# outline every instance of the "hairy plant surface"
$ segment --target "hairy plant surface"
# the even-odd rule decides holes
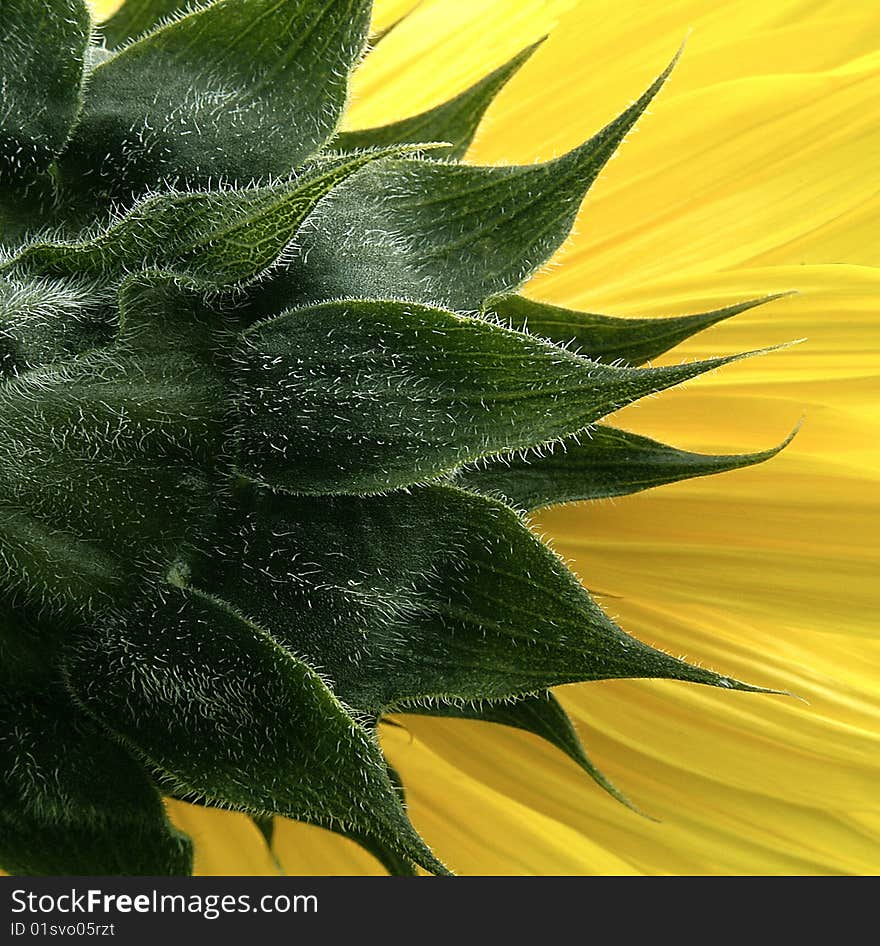
[[[372,130],[338,133],[350,72],[365,51],[369,0],[131,0],[97,33],[82,0],[7,0],[2,9],[0,144],[0,663],[0,866],[22,874],[177,874],[191,871],[191,842],[167,821],[162,795],[250,812],[269,833],[276,814],[344,833],[376,855],[392,873],[446,872],[408,821],[400,780],[381,755],[376,726],[389,711],[485,720],[530,731],[558,746],[619,800],[627,801],[593,766],[549,687],[610,678],[664,678],[745,690],[759,689],[652,649],[616,626],[555,554],[528,527],[528,513],[545,505],[618,496],[681,479],[755,464],[778,451],[720,457],[692,454],[596,422],[620,407],[724,365],[731,357],[658,368],[642,366],[694,333],[767,299],[679,318],[625,320],[538,304],[516,293],[564,242],[586,191],[667,78],[669,68],[621,115],[578,148],[545,164],[483,168],[459,163],[491,99],[533,51],[529,48],[464,93],[427,113]]]

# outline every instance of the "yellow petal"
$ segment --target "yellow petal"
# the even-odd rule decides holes
[[[247,875],[270,876],[279,874],[278,866],[267,847],[262,835],[249,817],[243,814],[198,806],[172,800],[167,800],[168,815],[173,824],[192,838],[195,848],[194,873],[204,876]]]
[[[277,817],[273,841],[273,849],[283,870],[288,874],[323,876],[368,876],[385,875],[385,871],[373,857],[353,842],[339,835],[322,829]]]
[[[420,0],[378,0],[374,5],[372,28],[377,32],[387,28],[399,20],[419,5]],[[87,0],[88,4],[92,9],[95,17],[98,21],[106,19],[122,5],[123,0]],[[180,6],[186,6],[183,2]]]
[[[379,0],[374,4],[371,28],[376,33],[382,32],[399,23],[416,8],[420,5],[421,0]]]
[[[625,858],[580,833],[566,821],[544,813],[530,805],[528,796],[521,800],[502,792],[491,782],[468,778],[457,765],[453,765],[417,738],[398,728],[383,727],[383,747],[391,762],[402,773],[406,784],[410,815],[416,827],[446,860],[451,869],[464,874],[631,874],[639,872]]]
[[[556,549],[573,559],[573,566],[589,586],[605,593],[685,607],[690,603],[713,605],[756,623],[766,635],[800,635],[806,632],[876,635],[876,578],[880,557],[876,542],[880,521],[880,504],[876,481],[857,478],[836,467],[822,468],[816,460],[801,464],[796,457],[780,457],[771,469],[759,468],[705,481],[680,484],[620,501],[546,512],[539,520],[539,528],[556,537]],[[813,641],[820,660],[826,641]]]
[[[345,118],[345,128],[370,127],[420,112],[452,97],[558,26],[560,15],[574,6],[576,0],[424,0],[365,61],[354,77],[351,107]],[[516,88],[523,88],[517,79]]]
[[[476,779],[510,801],[481,809],[480,830],[489,839],[511,829],[504,819],[506,805],[531,807],[539,823],[548,817],[577,830],[581,837],[571,854],[562,854],[547,873],[573,873],[572,857],[582,845],[599,846],[647,874],[823,874],[874,872],[877,862],[877,835],[870,823],[860,823],[852,816],[801,805],[730,785],[723,777],[731,766],[727,765],[717,778],[698,775],[677,754],[693,735],[685,726],[661,761],[643,753],[652,719],[646,710],[632,725],[640,728],[633,748],[613,730],[606,735],[604,705],[594,711],[591,697],[590,728],[582,730],[595,759],[608,774],[661,822],[647,821],[603,795],[573,764],[533,737],[488,724],[406,718],[417,740],[422,740],[463,778]],[[595,684],[601,698],[603,689],[622,691],[615,707],[625,722],[633,700],[639,705],[638,683]],[[459,786],[440,771],[430,787],[435,798],[454,797]],[[717,758],[723,762],[726,743],[715,726],[698,732],[699,739],[720,738]],[[434,840],[442,855],[444,842],[461,843],[457,826]],[[477,818],[462,804],[450,811],[469,828]],[[773,765],[771,752],[753,751],[762,772]],[[579,721],[578,708],[565,687],[559,694]],[[516,833],[526,847],[525,832],[533,820],[529,815]],[[413,779],[413,796],[423,787]]]
[[[880,153],[880,128],[871,116],[871,104],[880,94],[880,59],[862,69],[815,76],[761,76],[678,95],[663,95],[639,133],[626,143],[585,203],[578,231],[562,258],[566,264],[534,283],[531,291],[560,293],[575,282],[599,292],[658,279],[673,271],[679,277],[770,260],[791,264],[843,261],[835,230],[827,225],[861,209],[876,196],[878,186],[870,155]],[[878,263],[876,240],[873,249],[865,248],[868,263]],[[812,234],[808,254],[803,247],[804,234]]]
[[[123,0],[88,0],[88,4],[92,9],[94,17],[99,22],[108,18],[122,4]]]

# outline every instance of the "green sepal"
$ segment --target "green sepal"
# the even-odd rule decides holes
[[[0,181],[0,249],[10,252],[17,250],[25,241],[55,222],[54,205],[56,198],[56,190],[50,171],[36,175],[33,181],[24,186],[5,185]]]
[[[415,863],[399,851],[396,846],[389,844],[380,837],[360,831],[340,826],[328,826],[316,825],[348,839],[362,848],[375,858],[391,876],[417,876],[418,872]],[[270,852],[274,857],[273,844],[275,828],[275,817],[255,816],[253,821],[265,839]],[[403,786],[399,775],[393,767],[386,764],[390,781],[397,791],[402,804],[405,806]]]
[[[66,242],[42,241],[29,244],[6,264],[8,269],[50,276],[88,276],[109,281],[127,272],[150,267],[170,269],[198,280],[207,288],[216,290],[248,283],[273,265],[319,202],[350,175],[372,161],[402,153],[399,146],[324,160],[297,178],[260,187],[170,193],[141,200],[118,221],[84,239]]]
[[[672,64],[641,97],[615,120],[578,148],[548,163],[510,167],[481,167],[426,161],[388,161],[364,169],[339,188],[333,199],[317,209],[298,247],[299,252],[265,289],[262,304],[264,313],[293,305],[342,298],[393,298],[440,305],[459,311],[479,311],[487,297],[514,290],[550,258],[567,237],[588,188],[665,81]]]
[[[545,444],[581,431],[603,416],[635,400],[688,380],[742,356],[653,369],[618,368],[591,362],[543,340],[487,322],[412,303],[352,300],[292,311],[249,328],[244,336],[249,347],[242,357],[238,461],[243,471],[273,486],[300,493],[373,493],[435,479],[481,457]]]
[[[160,797],[140,762],[75,709],[57,684],[34,692],[15,687],[0,693],[0,867],[12,874],[62,876],[101,875],[131,875],[152,876],[190,874],[192,867],[192,843],[169,824]]]
[[[386,843],[382,837],[354,830],[337,830],[337,832],[357,844],[375,858],[385,869],[390,876],[418,876],[417,866],[410,858],[404,855],[395,847]],[[402,806],[406,809],[405,790],[401,776],[395,768],[386,762],[386,767],[390,781],[397,793]],[[378,724],[378,718],[372,722],[371,728],[375,731]]]
[[[588,756],[569,717],[554,695],[549,690],[501,702],[455,703],[440,701],[413,704],[400,707],[401,713],[445,718],[470,720],[498,724],[528,732],[546,741],[563,752],[613,798],[639,814],[643,814],[597,767]]]
[[[154,269],[145,269],[126,278],[121,284],[117,294],[119,315],[115,351],[115,357],[166,358],[172,363],[176,375],[169,373],[168,380],[177,376],[178,384],[189,374],[195,375],[200,369],[206,376],[202,383],[219,380],[221,374],[224,381],[232,366],[231,349],[235,349],[239,330],[234,311],[225,301],[216,298],[204,282],[178,273]],[[212,454],[203,448],[194,454],[208,459]]]
[[[512,294],[488,299],[484,307],[484,313],[506,325],[553,341],[594,360],[607,363],[622,362],[631,365],[640,365],[666,352],[693,335],[738,314],[788,295],[780,293],[739,303],[705,313],[669,318],[621,318],[571,310]]]
[[[98,288],[88,279],[59,279],[5,274],[0,280],[0,379],[18,374],[24,371],[70,357],[109,343],[113,334],[112,318]]]
[[[171,779],[180,796],[203,797],[221,805],[260,814],[275,813],[325,826],[336,824],[377,835],[431,872],[446,872],[410,825],[389,778],[375,737],[349,714],[316,672],[265,631],[221,602],[199,592],[169,586],[139,608],[84,635],[68,652],[66,666],[68,685],[79,703]]]
[[[229,510],[228,534],[221,541],[228,554],[192,580],[235,606],[322,671],[341,700],[365,713],[378,714],[415,699],[500,700],[568,682],[621,677],[663,677],[747,690],[758,689],[682,662],[626,636],[601,610],[563,564],[506,504],[447,486],[425,486],[383,496],[297,497],[255,488],[239,496],[239,507]]]
[[[582,440],[564,442],[548,452],[538,455],[516,455],[484,461],[479,466],[463,470],[454,477],[455,486],[501,497],[518,508],[531,511],[546,506],[576,501],[601,499],[625,495],[690,478],[720,473],[758,464],[775,456],[791,442],[796,430],[780,444],[768,450],[734,455],[709,455],[683,451],[626,431],[598,425],[583,436]]]
[[[0,545],[3,567],[0,573],[0,596],[5,601],[20,603],[39,614],[45,613],[67,620],[77,620],[83,616],[107,610],[121,593],[124,586],[124,573],[113,555],[69,530],[35,515],[22,505],[0,499]],[[0,462],[5,468],[0,493],[12,493],[7,479],[9,471],[7,458],[1,458]],[[27,485],[32,489],[40,487],[39,480]]]
[[[275,816],[270,814],[264,815],[251,815],[251,819],[263,837],[267,846],[271,851],[275,830]]]
[[[243,184],[285,175],[317,152],[333,134],[346,100],[348,77],[364,46],[369,15],[370,0],[220,0],[150,33],[97,66],[90,75],[89,94],[75,134],[59,163],[63,183],[91,202],[141,194],[163,182],[203,185],[219,179]]]
[[[331,144],[332,148],[349,152],[357,149],[406,143],[435,142],[448,142],[448,146],[436,149],[434,153],[437,157],[457,160],[463,157],[474,137],[485,113],[494,98],[541,44],[540,42],[523,50],[503,65],[452,99],[417,115],[383,126],[340,133]]]
[[[195,292],[162,273],[129,278],[120,295],[122,323],[116,344],[55,366],[31,370],[0,385],[0,501],[5,511],[0,523],[7,579],[25,590],[29,600],[48,603],[61,612],[94,611],[150,575],[162,574],[186,549],[203,546],[227,469],[224,453],[229,405],[223,350],[226,322]]]
[[[402,855],[395,849],[376,837],[358,832],[345,831],[340,833],[358,845],[374,857],[385,869],[390,876],[418,876],[418,871],[415,863],[410,859]]]
[[[107,46],[111,48],[118,48],[155,29],[165,23],[199,6],[206,6],[212,0],[124,0],[123,4],[105,21],[99,27],[99,31]]]
[[[33,181],[38,174],[48,169],[67,141],[82,106],[82,84],[86,52],[91,36],[91,19],[84,0],[4,0],[2,12],[3,32],[0,48],[0,72],[3,100],[0,109],[0,185],[14,183],[20,186]]]
[[[51,682],[56,672],[55,659],[61,643],[70,635],[69,623],[50,614],[47,609],[29,607],[20,594],[17,601],[6,583],[0,582],[3,586],[0,592],[0,692],[8,690],[12,687],[38,689]]]

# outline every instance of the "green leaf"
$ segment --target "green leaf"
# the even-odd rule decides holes
[[[251,817],[255,825],[262,835],[266,843],[267,847],[271,850],[275,828],[275,815],[255,815]]]
[[[539,46],[540,42],[525,49],[503,65],[454,98],[434,108],[419,114],[384,126],[340,133],[330,145],[334,148],[348,152],[358,149],[395,144],[429,142],[448,142],[449,146],[434,152],[438,157],[460,159],[466,152],[488,107],[501,90]]]
[[[117,297],[119,313],[115,358],[168,361],[180,383],[189,376],[215,396],[219,396],[218,382],[227,380],[232,361],[230,350],[236,347],[235,337],[238,325],[226,302],[205,291],[205,283],[176,273],[157,270],[144,270],[126,278],[120,286]],[[208,459],[211,455],[211,446],[197,448],[196,455]],[[192,393],[191,411],[199,402],[200,396]],[[160,366],[159,370],[169,379],[176,376]]]
[[[378,860],[391,876],[417,876],[418,872],[414,863],[410,858],[400,853],[396,846],[387,843],[383,838],[361,831],[338,826],[325,827],[329,830],[352,841]],[[272,839],[274,832],[274,820],[255,818],[258,827],[263,834],[271,851]],[[405,806],[403,786],[399,775],[393,767],[386,764],[390,781],[398,793],[401,803]]]
[[[59,644],[65,640],[70,632],[69,624],[48,614],[46,609],[28,608],[21,594],[16,597],[8,593],[8,584],[4,583],[5,587],[0,592],[0,691],[7,691],[14,687],[26,686],[31,689],[43,687],[55,674],[54,660]]]
[[[19,185],[5,186],[0,180],[0,246],[11,252],[16,250],[29,238],[33,238],[39,232],[55,224],[54,209],[57,194],[49,171],[36,176],[31,182],[24,186]],[[7,258],[4,252],[3,259]]]
[[[486,301],[485,313],[516,329],[546,338],[597,361],[626,363],[632,365],[642,364],[667,351],[693,335],[731,317],[789,294],[779,293],[725,307],[705,313],[669,318],[618,318],[566,309],[515,295],[499,296]]]
[[[323,161],[298,178],[261,187],[172,193],[145,199],[109,227],[85,239],[68,242],[41,241],[25,247],[8,265],[21,271],[54,276],[120,277],[124,272],[151,267],[172,269],[199,280],[205,287],[217,289],[247,283],[273,265],[321,199],[353,173],[370,162],[402,150],[398,147]]]
[[[362,51],[369,17],[370,0],[220,0],[149,34],[96,67],[90,76],[89,94],[78,128],[60,163],[62,178],[69,187],[85,191],[89,200],[123,198],[132,192],[141,193],[166,181],[202,185],[217,178],[242,184],[286,174],[317,152],[334,132],[346,99],[349,72]]]
[[[190,841],[169,824],[159,795],[138,761],[77,712],[58,688],[29,692],[15,687],[0,694],[0,867],[13,874],[62,876],[99,875],[175,875],[191,873],[192,851]]]
[[[320,667],[340,699],[362,712],[378,714],[409,701],[436,698],[456,700],[506,699],[566,682],[621,677],[664,677],[740,689],[756,689],[675,659],[627,636],[602,612],[560,560],[530,532],[507,505],[452,488],[436,486],[371,497],[295,497],[257,488],[240,498],[241,508],[230,509],[229,533],[222,543],[229,556],[192,580],[210,592],[229,601],[312,664]]]
[[[0,596],[4,601],[19,602],[39,613],[47,612],[69,619],[109,608],[120,594],[124,581],[118,562],[113,556],[71,531],[37,517],[17,504],[0,499],[0,551],[3,567],[0,573]],[[6,494],[14,491],[8,483],[9,463],[4,456],[0,461],[3,468],[1,493]],[[38,480],[31,489],[39,486]]]
[[[337,831],[339,833],[353,841],[373,856],[386,870],[390,876],[418,876],[417,865],[409,858],[403,855],[395,848],[384,841],[381,837],[357,831]],[[390,781],[398,795],[401,805],[406,809],[406,799],[404,786],[401,776],[393,766],[386,762],[386,767]],[[378,717],[370,721],[373,731],[377,731],[378,723]]]
[[[360,846],[375,858],[383,866],[390,876],[418,876],[418,872],[412,860],[400,854],[397,850],[376,837],[358,832],[345,831],[340,833]]]
[[[434,872],[446,872],[411,827],[389,778],[375,738],[349,714],[316,672],[262,629],[212,597],[171,587],[136,610],[83,636],[67,657],[70,690],[84,707],[171,777],[181,793],[202,796],[220,804],[260,814],[276,813],[321,824],[339,824],[379,836],[401,853]]]
[[[249,346],[241,365],[239,460],[242,470],[280,488],[303,493],[376,492],[431,480],[482,457],[543,444],[580,432],[601,417],[641,397],[682,382],[733,360],[729,357],[655,369],[619,368],[593,363],[542,340],[479,320],[407,302],[353,301],[326,304],[290,312],[248,329],[244,337]]]
[[[630,494],[661,485],[700,476],[715,474],[758,464],[772,458],[788,445],[796,434],[796,430],[778,446],[764,451],[730,455],[706,455],[679,450],[638,435],[609,427],[599,426],[590,431],[581,442],[569,441],[559,445],[559,449],[542,455],[526,456],[521,455],[487,461],[479,467],[464,470],[455,476],[455,484],[466,489],[499,496],[521,509],[534,510],[544,506],[576,501],[600,499]]]
[[[339,188],[333,199],[316,209],[299,245],[299,252],[266,288],[260,302],[264,314],[292,305],[342,298],[394,298],[441,305],[458,311],[478,311],[487,297],[517,288],[554,253],[568,235],[586,191],[665,81],[671,65],[633,105],[587,142],[558,159],[542,164],[513,167],[480,167],[423,161],[386,161],[364,169]]]
[[[83,0],[4,0],[2,12],[3,32],[0,44],[0,89],[3,101],[0,110],[0,183],[27,183],[46,170],[65,145],[82,106],[82,81],[86,50],[90,41],[91,23],[88,9]]]
[[[360,832],[342,832],[351,840],[356,843],[378,860],[391,876],[418,876],[416,864],[409,858],[401,855],[399,851],[387,843],[380,837]],[[405,791],[401,777],[394,767],[386,763],[389,778],[397,793],[402,805],[406,808]]]
[[[162,275],[130,280],[121,293],[122,329],[117,344],[58,365],[32,370],[0,385],[0,503],[8,511],[0,521],[0,534],[7,565],[37,600],[56,601],[62,610],[92,610],[92,604],[122,595],[126,585],[167,568],[190,547],[202,545],[215,512],[218,481],[227,475],[224,447],[227,438],[228,382],[223,369],[222,343],[227,324],[196,295]]]
[[[441,701],[429,703],[406,705],[400,708],[402,713],[446,718],[471,720],[498,724],[528,732],[546,741],[562,751],[611,796],[637,813],[643,814],[595,765],[586,753],[571,721],[565,711],[549,690],[502,702],[490,703],[452,703]]]
[[[4,275],[0,280],[0,379],[26,370],[67,358],[112,341],[112,328],[108,323],[107,311],[95,286],[83,279],[64,280]]]
[[[212,0],[126,0],[116,12],[100,26],[100,33],[109,47],[114,48],[120,47],[145,34],[152,31],[162,24],[199,6],[205,6]]]

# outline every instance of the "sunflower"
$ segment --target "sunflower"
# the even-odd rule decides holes
[[[790,690],[802,699],[765,698],[659,681],[614,681],[564,687],[557,692],[599,765],[653,820],[641,817],[588,786],[577,766],[531,735],[485,723],[412,717],[383,728],[383,748],[408,785],[409,811],[418,830],[464,874],[872,874],[880,868],[880,706],[876,697],[880,648],[875,631],[878,515],[877,302],[880,277],[877,96],[880,91],[880,16],[875,3],[740,0],[654,4],[616,0],[379,0],[374,31],[397,24],[356,73],[349,127],[369,127],[424,110],[456,94],[542,36],[551,35],[496,100],[466,160],[482,164],[548,159],[581,142],[646,85],[689,30],[691,41],[668,86],[591,191],[560,266],[531,281],[526,294],[565,307],[641,317],[714,310],[746,298],[796,290],[795,294],[714,327],[677,348],[675,359],[729,354],[806,335],[808,345],[694,381],[685,398],[668,395],[616,414],[615,425],[700,451],[758,450],[779,442],[802,412],[806,423],[793,444],[769,466],[667,486],[625,499],[546,510],[534,525],[588,582],[607,611],[639,638],[766,687]],[[171,817],[196,841],[196,869],[203,874],[383,873],[378,864],[349,840],[278,818],[270,851],[253,822],[241,815],[170,802]],[[117,4],[104,0],[95,5],[105,15]]]

